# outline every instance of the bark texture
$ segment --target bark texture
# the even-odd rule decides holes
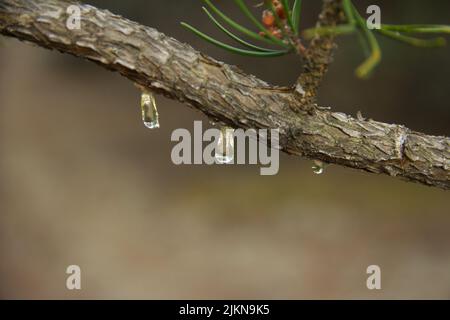
[[[299,77],[296,84],[296,92],[299,93],[299,98],[309,111],[314,107],[314,105],[320,84],[330,65],[333,59],[333,52],[336,47],[334,37],[330,36],[314,37],[310,42],[308,47],[303,54],[303,72]],[[341,0],[324,0],[322,11],[317,22],[316,27],[334,26],[345,20],[341,6]]]
[[[48,0],[0,0],[0,33],[33,43],[49,49],[54,49],[93,61],[108,69],[118,72],[137,84],[196,108],[211,118],[237,128],[280,128],[280,148],[287,153],[376,173],[393,176],[406,180],[446,189],[450,188],[449,170],[450,148],[450,139],[446,137],[432,136],[410,130],[402,126],[355,118],[318,107],[312,112],[305,109],[305,102],[296,88],[275,87],[253,76],[245,74],[237,68],[220,62],[197,51],[191,47],[150,28],[113,14],[108,11],[70,1]],[[69,30],[66,26],[68,15],[65,9],[72,4],[78,5],[81,10],[81,30]]]

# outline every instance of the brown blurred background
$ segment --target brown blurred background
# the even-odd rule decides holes
[[[257,166],[174,166],[170,159],[172,130],[183,127],[192,130],[194,120],[208,121],[204,116],[180,103],[157,96],[162,129],[149,131],[141,124],[139,110],[139,92],[128,80],[88,62],[2,37],[0,49],[0,298],[385,298],[450,298],[450,225],[449,194],[441,190],[330,165],[322,176],[313,175],[310,161],[282,155],[279,175],[261,177]],[[357,39],[350,36],[339,40],[340,49],[320,92],[320,103],[353,115],[360,109],[364,116],[387,122],[397,123],[432,134],[449,135],[450,66],[449,49],[418,49],[380,38],[384,56],[382,63],[369,81],[354,78],[354,70],[363,58]],[[153,27],[223,61],[233,64],[272,83],[287,85],[295,80],[302,66],[296,56],[272,59],[243,58],[212,47],[180,27],[178,21],[186,21],[225,40],[202,13],[200,0],[89,1],[93,4]],[[382,1],[357,1],[361,8],[370,4],[381,5],[383,23],[449,23],[450,1],[386,0]],[[78,264],[82,270],[82,291],[70,291],[65,288],[66,266]],[[382,290],[369,291],[366,287],[366,267],[372,264],[380,265],[382,272]],[[303,12],[303,26],[312,26],[320,9],[320,1],[305,0]],[[232,17],[242,17],[231,1],[215,1]]]

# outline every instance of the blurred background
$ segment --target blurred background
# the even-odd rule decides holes
[[[330,165],[321,176],[313,174],[310,161],[281,154],[279,175],[259,176],[259,166],[176,166],[172,164],[170,134],[177,128],[193,129],[193,120],[209,121],[201,114],[180,103],[157,96],[161,130],[147,130],[140,121],[139,92],[130,81],[86,61],[35,47],[10,38],[0,37],[0,297],[12,299],[129,298],[145,299],[310,298],[450,298],[450,203],[447,191]],[[320,90],[320,104],[354,115],[359,109],[364,116],[385,122],[403,124],[412,129],[438,135],[449,135],[450,67],[450,46],[442,49],[418,49],[380,38],[384,56],[382,63],[369,81],[355,79],[354,70],[364,57],[355,36],[340,38],[335,61]],[[214,48],[180,27],[179,22],[185,21],[224,40],[202,13],[200,0],[168,0],[98,1],[87,2],[157,29],[218,59],[235,65],[273,84],[290,85],[300,73],[301,63],[296,56],[269,59],[245,58]],[[383,23],[449,23],[450,1],[388,0],[382,1],[356,1],[361,9],[372,3],[381,6]],[[66,290],[66,267],[72,264],[80,265],[82,272],[82,291]],[[382,290],[369,291],[366,287],[366,267],[373,264],[380,265],[382,274]],[[305,0],[302,17],[302,27],[312,27],[320,10],[320,1]],[[244,21],[232,1],[214,1],[228,14]]]

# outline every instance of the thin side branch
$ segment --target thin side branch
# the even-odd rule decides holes
[[[309,109],[313,108],[316,98],[318,89],[323,78],[328,69],[329,64],[332,62],[334,49],[337,47],[333,36],[315,36],[310,42],[308,47],[303,55],[303,72],[299,77],[296,84],[296,90],[303,104]],[[341,7],[341,0],[324,0],[322,11],[316,24],[316,28],[335,26],[344,20],[344,16]]]
[[[304,112],[302,101],[292,88],[274,87],[253,76],[245,74],[237,68],[215,60],[172,38],[166,36],[156,30],[128,20],[107,11],[69,1],[49,0],[0,0],[0,33],[93,61],[107,69],[119,72],[133,82],[198,109],[211,118],[237,128],[280,128],[280,146],[284,152],[375,173],[387,174],[399,178],[445,189],[450,189],[449,169],[450,149],[450,139],[414,132],[402,126],[361,119],[356,119],[344,114],[318,108],[312,113]],[[71,31],[66,28],[67,15],[66,10],[70,4],[80,5],[81,13],[81,29]]]

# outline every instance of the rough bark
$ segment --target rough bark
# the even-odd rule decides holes
[[[332,112],[319,107],[313,112],[306,111],[297,91],[293,88],[275,87],[253,76],[245,74],[237,68],[215,60],[195,50],[191,47],[165,35],[152,28],[144,26],[103,10],[69,1],[47,0],[0,0],[0,33],[93,61],[108,69],[118,72],[137,84],[194,107],[213,119],[237,128],[280,128],[280,147],[284,152],[375,173],[387,174],[406,180],[446,189],[450,187],[449,171],[450,139],[446,137],[432,136],[410,130],[402,126],[355,118],[341,113]],[[71,4],[78,4],[81,10],[81,29],[71,31],[66,28],[67,8]]]

